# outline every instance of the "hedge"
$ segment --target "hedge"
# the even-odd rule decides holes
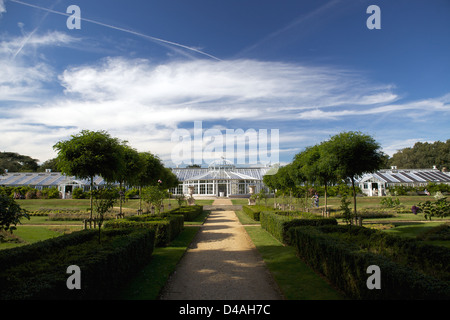
[[[356,244],[363,249],[376,254],[380,254],[400,264],[406,264],[411,267],[422,273],[428,274],[440,280],[450,283],[450,249],[443,246],[438,246],[424,243],[419,240],[398,237],[378,230],[360,227],[339,226],[331,228],[321,228],[322,232],[342,240]]]
[[[337,225],[337,220],[333,218],[325,218],[309,213],[289,211],[264,211],[260,213],[261,227],[273,235],[277,239],[284,244],[290,245],[291,243],[290,236],[288,232],[289,228],[297,226],[308,226],[333,225]]]
[[[300,258],[317,271],[324,275],[331,283],[344,292],[352,299],[385,299],[408,300],[443,299],[448,300],[450,296],[450,288],[447,282],[440,280],[411,268],[408,263],[397,263],[385,255],[373,253],[359,246],[357,237],[350,237],[346,234],[347,240],[331,235],[332,231],[343,232],[344,228],[348,230],[348,226],[325,226],[321,227],[299,227],[291,228],[288,232]],[[367,269],[371,264],[380,267],[381,289],[368,289],[366,282],[371,274],[367,274]],[[359,232],[362,239],[362,234],[367,235],[369,229],[354,226],[350,229],[366,229]],[[391,245],[385,244],[386,248],[392,250]],[[393,237],[388,240],[395,242]],[[412,251],[408,256],[415,255]]]
[[[149,214],[144,215],[139,215],[127,217],[121,219],[109,220],[104,225],[105,229],[132,228],[148,228],[155,231],[155,246],[160,247],[167,246],[183,229],[184,223],[184,219],[183,215],[170,215],[166,217],[162,217]]]
[[[184,206],[170,210],[168,213],[171,214],[182,214],[184,217],[184,221],[193,221],[198,216],[203,213],[203,206],[201,205],[194,205],[192,206]]]
[[[21,247],[4,250],[0,252],[0,299],[4,300],[57,299],[110,299],[131,275],[149,261],[153,252],[155,235],[154,230],[142,229],[123,229],[119,230],[102,230],[102,242],[98,243],[98,230],[86,230],[80,231]],[[66,282],[70,276],[66,269],[71,265],[77,265],[81,272],[81,289],[68,290]]]
[[[264,211],[276,210],[269,207],[260,205],[255,205],[249,206],[251,205],[243,205],[242,208],[243,212],[247,214],[250,218],[256,221],[260,221],[260,214],[263,210]]]

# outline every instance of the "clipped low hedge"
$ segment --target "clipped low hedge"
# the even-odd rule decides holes
[[[328,228],[325,227],[320,230],[330,236],[358,245],[362,249],[376,254],[380,254],[400,264],[407,265],[417,271],[434,277],[440,280],[450,283],[450,249],[443,246],[438,246],[424,243],[419,240],[398,237],[378,230],[360,227],[351,227],[343,226]]]
[[[385,255],[373,253],[358,246],[358,240],[351,237],[345,240],[331,235],[331,231],[342,232],[344,226],[324,226],[322,227],[299,227],[291,228],[288,232],[300,258],[317,271],[324,275],[331,283],[344,292],[352,299],[381,299],[410,300],[439,299],[448,300],[450,296],[450,288],[447,282],[438,279],[410,268],[407,263],[397,263]],[[371,274],[367,273],[367,268],[373,264],[380,268],[381,289],[368,289],[367,281]],[[353,226],[352,229],[364,228]],[[368,233],[365,230],[360,232]]]
[[[168,214],[182,214],[184,217],[184,221],[193,221],[198,216],[203,213],[203,206],[201,205],[195,205],[191,206],[184,206],[170,210]]]
[[[119,230],[103,230],[101,243],[98,242],[98,230],[85,230],[76,232],[22,247],[5,250],[0,252],[0,300],[61,299],[104,299],[111,298],[120,286],[136,271],[149,261],[153,252],[155,235],[154,230],[144,229],[123,229]],[[68,289],[66,283],[71,274],[67,274],[67,268],[72,265],[79,266],[81,273],[81,289]]]
[[[120,219],[110,220],[105,223],[105,229],[134,228],[147,228],[155,231],[155,246],[160,247],[167,246],[183,229],[184,223],[184,219],[183,215],[170,215],[166,217],[151,215],[137,215]]]
[[[310,226],[333,225],[337,225],[337,220],[333,218],[325,218],[309,213],[286,211],[264,211],[260,213],[261,227],[270,233],[281,242],[284,244],[291,245],[290,235],[288,232],[289,228],[297,226]]]
[[[255,205],[249,206],[251,205],[243,205],[242,208],[243,212],[247,214],[250,218],[256,221],[260,221],[260,214],[263,210],[264,211],[276,210],[269,207],[260,205]]]

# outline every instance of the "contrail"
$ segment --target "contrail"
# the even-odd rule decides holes
[[[48,16],[49,12],[46,12],[44,16],[43,16],[38,24],[38,25],[29,35],[24,38],[24,40],[18,49],[13,56],[13,60],[14,60],[31,38],[33,35],[38,29],[42,23],[46,18]]]
[[[212,55],[202,51],[185,45],[170,41],[150,36],[131,30],[118,27],[93,20],[79,17],[81,20],[95,24],[112,29],[124,32],[145,38],[150,40],[159,42],[179,47],[201,54],[211,58],[218,61],[222,61],[222,60]],[[70,14],[42,7],[24,2],[17,0],[11,0],[9,1],[42,10],[52,13],[61,15],[66,16],[71,16]]]

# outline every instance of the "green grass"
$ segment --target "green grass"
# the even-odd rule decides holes
[[[125,300],[156,300],[171,274],[175,271],[177,264],[182,257],[186,250],[200,228],[194,226],[192,227],[186,227],[175,240],[171,242],[169,246],[161,248],[155,248],[150,263],[139,272],[128,284],[119,295],[118,299]]]
[[[299,259],[296,254],[295,248],[288,246],[284,246],[271,235],[259,226],[246,226],[246,230],[265,262],[267,266],[284,295],[287,300],[340,300],[345,298],[327,282]]]
[[[414,238],[418,235],[428,230],[441,224],[443,224],[439,222],[410,222],[406,223],[395,223],[394,225],[395,227],[390,229],[384,230],[385,232],[396,235],[409,238]]]
[[[48,239],[63,235],[65,233],[69,233],[73,231],[81,230],[82,226],[77,227],[69,226],[54,227],[48,226],[25,226],[18,226],[16,230],[14,230],[13,235],[21,242],[10,242],[0,243],[0,250],[5,249],[21,246]]]
[[[258,224],[261,222],[257,221],[256,221],[251,218],[241,210],[236,210],[235,213],[240,221],[243,225],[254,224]]]
[[[31,211],[38,210],[41,208],[53,209],[62,208],[66,208],[82,210],[87,210],[90,206],[90,199],[21,199],[16,201],[22,208]]]

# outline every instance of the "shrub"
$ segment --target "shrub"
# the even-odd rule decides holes
[[[82,190],[84,189],[78,188],[74,188],[72,194],[72,198],[75,199],[85,199],[86,197],[86,195],[84,191]]]
[[[314,214],[301,212],[283,211],[272,212],[268,211],[263,211],[260,215],[261,227],[270,233],[281,242],[290,246],[291,242],[290,236],[288,232],[289,228],[297,226],[315,226],[331,224],[336,226],[337,222],[335,218],[323,218]]]
[[[251,218],[256,221],[260,221],[260,213],[263,211],[272,211],[276,209],[273,209],[273,208],[261,205],[255,205],[251,206],[247,205],[243,205],[242,208],[244,212],[245,213]]]
[[[134,189],[130,189],[125,192],[125,199],[128,199],[139,198],[139,189],[133,188]]]
[[[171,215],[164,217],[152,215],[137,215],[120,219],[110,220],[105,223],[105,229],[137,228],[142,228],[154,230],[155,234],[155,246],[162,247],[167,245],[183,230],[184,222],[184,217],[181,215]]]
[[[129,277],[135,271],[149,261],[154,247],[154,231],[146,229],[123,229],[121,230],[108,230],[103,233],[103,240],[101,244],[98,243],[96,230],[86,230],[76,232],[22,247],[5,250],[0,252],[0,264],[2,268],[0,272],[0,299],[100,299],[112,297],[116,291]],[[82,280],[81,282],[82,290],[67,290],[66,281],[69,276],[66,272],[69,265],[76,265],[80,267]]]
[[[422,233],[417,236],[417,239],[424,240],[442,240],[446,241],[450,240],[450,223],[445,223],[447,224],[442,224],[438,226],[432,228]]]
[[[201,214],[203,213],[203,206],[199,205],[195,205],[191,206],[184,206],[177,208],[173,209],[167,213],[172,214],[182,214],[184,217],[184,221],[192,221]]]

